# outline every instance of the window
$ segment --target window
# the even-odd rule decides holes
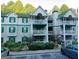
[[[22,27],[22,32],[28,32],[28,27]]]
[[[10,33],[14,33],[15,31],[15,27],[9,27],[9,31]]]
[[[22,37],[22,42],[25,42],[29,39],[27,37]]]
[[[22,18],[22,23],[28,23],[28,18]]]
[[[4,38],[2,36],[1,39],[1,43],[3,43]]]
[[[5,32],[4,31],[4,27],[1,27],[1,33]]]
[[[14,42],[15,42],[15,37],[14,36],[10,36],[9,39],[9,41]]]
[[[17,19],[14,17],[9,17],[9,22],[12,23],[17,22],[15,20]]]
[[[4,23],[4,17],[1,17],[1,22]]]

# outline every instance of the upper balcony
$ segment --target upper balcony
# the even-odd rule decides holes
[[[69,30],[65,30],[65,33],[67,35],[72,35],[76,33],[75,31]],[[59,33],[63,35],[64,33],[62,30],[61,32]]]
[[[72,21],[63,21],[59,24],[64,25],[62,24],[69,25],[76,25],[76,22]]]
[[[34,21],[33,19],[33,24],[42,25],[48,24],[46,23],[48,22],[44,19],[35,19]]]
[[[65,25],[75,25],[77,23],[73,21],[65,21],[65,23],[64,21]]]
[[[33,35],[45,35],[46,33],[46,31],[44,30],[33,30]]]
[[[53,31],[48,31],[48,35],[54,35]]]
[[[48,23],[48,26],[53,26],[53,23]]]

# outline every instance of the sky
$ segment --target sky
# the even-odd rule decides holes
[[[57,5],[59,8],[60,8],[62,4],[67,4],[69,8],[73,8],[77,9],[78,7],[78,0],[21,0],[24,5],[27,3],[29,3],[33,5],[33,6],[37,8],[39,5],[43,7],[41,8],[43,8],[49,11],[50,10],[54,7],[53,6]],[[8,1],[11,1],[9,0],[0,0],[0,3],[3,4],[3,3],[7,4]],[[14,1],[15,2],[17,0],[11,0]]]

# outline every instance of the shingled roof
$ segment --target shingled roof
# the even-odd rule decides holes
[[[20,14],[16,13],[15,13],[19,18],[22,17],[29,17],[30,15],[31,14],[26,14],[18,13]],[[1,17],[7,17],[9,13],[10,14],[14,12],[4,13],[1,12]]]
[[[17,14],[19,18],[22,17],[29,17],[31,15],[29,14]]]

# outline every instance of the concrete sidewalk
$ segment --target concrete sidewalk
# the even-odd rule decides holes
[[[60,49],[53,49],[51,50],[42,50],[30,51],[26,51],[14,52],[10,52],[10,56],[21,55],[27,55],[32,54],[36,54],[49,53],[56,53],[60,52]]]

